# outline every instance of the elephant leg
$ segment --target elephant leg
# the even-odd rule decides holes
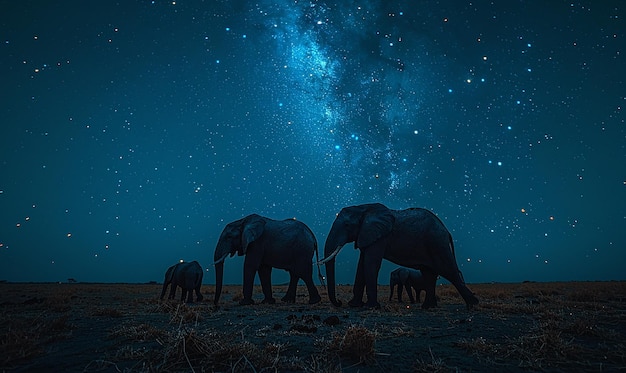
[[[407,284],[406,287],[407,292],[409,297],[410,303],[413,304],[415,303],[415,300],[413,296],[413,290],[412,286]]]
[[[187,295],[187,303],[193,303],[193,289],[190,288],[190,289],[185,290],[185,291]]]
[[[398,284],[397,293],[397,298],[399,303],[403,302],[402,301],[402,298],[403,284],[401,283]]]
[[[313,268],[308,260],[307,262],[300,263],[296,265],[297,270],[293,272],[296,278],[296,282],[294,285],[294,298],[298,278],[301,278],[306,285],[309,296],[309,304],[315,304],[321,302],[321,297],[313,281]]]
[[[378,251],[374,250],[365,251],[363,266],[363,275],[364,275],[367,298],[365,306],[369,308],[380,308],[380,304],[377,300],[377,285],[378,275],[383,257],[383,250]]]
[[[290,273],[290,280],[287,291],[284,297],[281,298],[281,301],[289,303],[295,303],[296,299],[297,284],[299,279],[291,270]]]
[[[321,301],[321,297],[313,281],[312,276],[312,272],[311,270],[311,275],[303,278],[309,294],[309,304],[315,304],[320,302]]]
[[[353,287],[353,298],[347,303],[352,307],[362,307],[364,303],[362,302],[363,294],[365,287],[364,264],[363,266],[364,259],[363,258],[364,254],[361,251],[358,262],[356,271],[355,280]]]
[[[256,274],[256,269],[248,260],[247,256],[245,261],[244,259],[243,278],[243,299],[238,303],[241,305],[246,305],[255,304],[252,298],[253,286],[254,278]]]
[[[197,296],[197,301],[200,302],[203,300],[203,296],[200,291],[201,287],[202,286],[199,286],[195,288],[196,298]]]
[[[477,304],[478,304],[479,301],[471,290],[469,290],[464,282],[460,281],[451,282],[456,288],[457,290],[465,301],[467,306],[468,310],[473,306]]]
[[[425,309],[437,307],[437,302],[435,292],[435,287],[437,275],[430,271],[422,270],[422,273],[424,281],[425,300],[422,304],[422,308]]]
[[[394,287],[393,283],[390,280],[390,289],[389,302],[393,301],[392,300],[393,295]]]
[[[172,283],[171,286],[170,292],[168,298],[169,299],[174,299],[177,287],[178,286],[174,283]]]
[[[267,304],[274,304],[275,300],[273,297],[271,283],[271,278],[272,266],[262,265],[259,269],[258,274],[259,272],[259,277],[263,294],[264,294],[264,298],[262,303]]]
[[[162,293],[161,293],[160,297],[161,301],[164,297],[167,291],[168,283],[165,282],[163,285]]]

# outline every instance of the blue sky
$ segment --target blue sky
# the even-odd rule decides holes
[[[544,3],[511,1],[500,4],[420,1],[376,2],[210,1],[96,2],[67,1],[64,6],[38,2],[5,2],[0,5],[1,136],[0,140],[0,279],[15,281],[64,281],[133,282],[160,281],[166,268],[180,259],[197,260],[207,269],[204,283],[213,283],[212,257],[217,239],[225,224],[254,212],[275,219],[295,217],[312,227],[321,248],[336,214],[343,206],[380,201],[391,208],[425,207],[437,213],[453,234],[459,263],[467,282],[624,279],[626,202],[624,30],[624,9],[619,2]],[[352,283],[358,253],[346,246],[338,258],[339,282]],[[241,283],[241,259],[227,261],[225,282]],[[385,262],[379,279],[384,283],[395,265]],[[288,277],[283,271],[274,271],[274,283],[285,282]]]

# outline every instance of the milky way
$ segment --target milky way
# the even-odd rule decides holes
[[[0,131],[0,256],[0,279],[19,281],[62,281],[70,277],[85,281],[159,281],[165,268],[180,259],[199,261],[208,271],[205,282],[212,282],[211,256],[223,225],[253,212],[277,219],[295,217],[311,226],[322,246],[336,213],[344,206],[380,201],[391,208],[426,207],[441,217],[456,239],[457,259],[468,282],[539,280],[623,279],[626,208],[626,180],[624,108],[624,11],[619,2],[536,4],[509,1],[501,4],[413,1],[322,2],[265,1],[102,3],[61,7],[27,4],[2,5],[0,20],[3,125]],[[353,281],[356,251],[344,249],[338,259],[341,283]],[[241,260],[229,261],[226,282],[241,282]],[[394,265],[385,262],[380,278],[383,283]],[[284,282],[287,275],[275,270],[275,282]]]

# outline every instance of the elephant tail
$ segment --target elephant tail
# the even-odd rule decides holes
[[[454,259],[454,262],[457,263],[455,251],[454,244],[452,237],[452,236],[449,232],[449,243],[451,252]],[[465,281],[462,272],[457,268],[458,269],[458,273],[462,282],[465,283]]]
[[[319,255],[318,248],[317,240],[314,233],[313,232],[308,226],[304,225],[306,229],[311,236],[313,240],[314,249],[315,255],[315,262],[317,266],[318,276],[319,279],[323,287],[326,288],[324,277],[321,273],[321,267],[320,269],[321,264],[319,259]]]
[[[456,262],[456,257],[454,244],[453,239],[451,233],[448,232],[449,241],[449,245],[452,255]]]

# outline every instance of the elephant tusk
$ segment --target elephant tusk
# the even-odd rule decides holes
[[[222,263],[223,261],[224,263],[224,261],[228,255],[228,254],[229,253],[225,254],[219,259],[212,264],[215,265]]]
[[[333,259],[339,252],[343,246],[344,245],[341,245],[337,247],[328,257],[321,260],[317,262],[318,265],[327,263],[329,261]]]

